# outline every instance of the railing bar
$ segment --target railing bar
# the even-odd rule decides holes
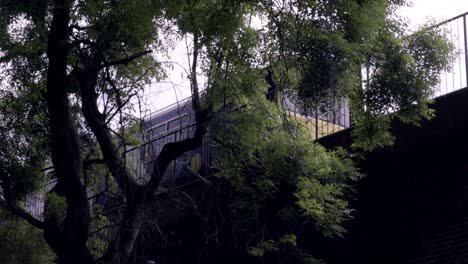
[[[440,96],[438,95],[442,92],[440,92],[442,89],[442,78],[439,83],[437,85],[437,91],[436,92],[437,96],[435,97]]]
[[[454,66],[454,60],[451,60],[452,77],[452,87],[451,91],[454,91],[455,89],[455,81],[456,77],[454,76],[456,76]],[[450,26],[450,39],[451,43],[454,43],[453,40],[454,39],[453,26]]]
[[[463,88],[462,76],[461,61],[459,55],[458,58],[459,74],[460,88]],[[457,50],[459,50],[460,46],[460,21],[457,21]]]
[[[467,32],[466,15],[468,13],[464,13],[463,16],[464,40],[465,58],[465,73],[466,81],[465,81],[467,85],[465,86],[468,86],[468,47]]]
[[[197,122],[193,122],[184,126],[160,135],[140,145],[129,149],[123,152],[123,154],[125,154],[136,149],[142,148],[141,147],[149,144],[166,137],[174,134],[183,129],[189,128],[195,126]]]
[[[177,102],[173,103],[155,111],[150,113],[146,116],[145,115],[144,119],[151,119],[152,117],[157,115],[162,112],[175,106],[178,106],[178,108],[189,107],[187,103],[192,99],[193,95],[188,96],[180,100],[177,100]],[[204,91],[202,91],[200,95],[204,95]]]
[[[468,12],[466,12],[457,16],[441,22],[434,25],[428,28],[429,30],[433,28],[436,28],[443,25],[451,22],[462,17],[466,18],[465,17],[467,14],[468,16]]]
[[[445,94],[449,92],[447,92],[448,88],[448,74],[450,73],[446,72],[445,75]]]

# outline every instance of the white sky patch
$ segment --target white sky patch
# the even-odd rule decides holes
[[[167,73],[167,77],[163,80],[150,85],[148,87],[144,92],[145,105],[150,112],[156,111],[190,96],[189,63],[190,56],[187,51],[187,43],[183,40],[182,40],[166,55],[156,54],[156,58],[158,62],[161,62]]]
[[[27,19],[25,14],[21,14],[23,15],[18,16],[15,21],[10,24],[7,29],[8,33],[10,37],[10,41],[15,42],[24,42],[26,31],[32,24],[32,22],[28,19]]]
[[[467,86],[467,63],[465,57],[465,51],[464,38],[466,34],[463,23],[463,16],[457,19],[443,25],[447,35],[446,36],[455,47],[456,55],[450,66],[451,70],[441,73],[439,84],[435,89],[435,96],[439,96],[459,89]],[[400,8],[398,13],[402,16],[407,18],[411,30],[415,30],[420,26],[431,20],[437,23],[443,22],[460,15],[468,12],[468,1],[464,0],[412,0],[412,6]]]
[[[153,54],[158,62],[162,64],[162,67],[166,73],[167,77],[163,80],[150,84],[145,88],[141,97],[145,101],[141,102],[143,107],[141,116],[146,117],[170,105],[178,103],[191,96],[190,75],[191,65],[193,58],[191,52],[193,52],[193,40],[191,35],[186,35],[166,54]],[[202,62],[202,58],[200,53],[197,68],[197,79],[199,90],[203,92],[206,82],[206,76],[203,75],[200,67]],[[139,114],[139,110],[135,109],[137,111],[132,114]]]
[[[412,26],[416,26],[424,24],[428,19],[434,19],[439,22],[446,20],[466,12],[468,12],[468,1],[464,0],[412,0],[412,6],[407,7],[403,7],[397,12],[402,16],[406,17],[409,21]]]

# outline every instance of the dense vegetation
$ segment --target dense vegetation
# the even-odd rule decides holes
[[[43,241],[41,232],[23,220],[17,218],[2,210],[0,213],[1,220],[0,221],[0,235],[2,239],[0,242],[0,262],[7,264],[18,264],[16,263],[32,264],[36,263],[41,264],[52,263],[53,259],[53,254],[48,247],[46,243]]]
[[[335,98],[348,98],[352,113],[356,149],[368,150],[393,141],[388,129],[391,118],[413,123],[432,116],[429,99],[440,73],[449,63],[452,48],[440,31],[423,29],[413,34],[404,31],[405,25],[395,14],[396,7],[406,4],[404,0],[223,1],[93,0],[5,0],[0,3],[0,165],[1,207],[43,232],[45,241],[61,263],[127,263],[133,257],[141,229],[147,223],[146,212],[158,205],[157,191],[163,174],[171,162],[183,154],[200,146],[208,128],[212,133],[212,140],[217,145],[212,165],[218,180],[226,192],[225,206],[219,210],[230,227],[228,236],[205,236],[207,244],[215,243],[220,252],[237,252],[254,261],[264,260],[270,263],[316,263],[300,236],[312,229],[326,236],[340,236],[344,234],[343,222],[353,215],[347,201],[352,193],[352,183],[361,176],[346,152],[342,150],[330,152],[311,140],[298,122],[288,118],[284,110],[265,96],[268,86],[303,106],[304,115]],[[167,78],[174,64],[156,59],[181,41],[187,42],[187,71],[197,122],[194,137],[166,145],[155,160],[150,180],[142,184],[121,153],[126,146],[138,143],[132,135],[138,130],[139,119],[128,114],[133,109],[145,107],[135,100],[150,83]],[[51,176],[58,182],[46,197],[44,220],[37,219],[28,214],[21,201],[40,187],[40,183],[50,181]],[[119,201],[119,211],[111,220],[101,207],[89,204],[99,182],[112,181],[112,187],[105,193]],[[55,171],[46,175],[40,169],[51,163]]]

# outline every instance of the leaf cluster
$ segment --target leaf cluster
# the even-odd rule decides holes
[[[16,218],[4,210],[0,210],[0,237],[2,238],[0,241],[0,262],[7,264],[18,264],[16,263],[32,264],[36,263],[41,264],[45,264],[52,263],[54,259],[54,254],[51,252],[43,238],[41,232],[28,224],[24,220]]]
[[[250,253],[255,256],[262,256],[265,252],[286,254],[280,245],[287,244],[299,250],[301,245],[293,239],[287,239],[283,236],[301,237],[300,230],[312,228],[326,236],[341,236],[345,231],[343,227],[344,222],[351,217],[352,210],[348,207],[348,200],[353,192],[352,183],[361,176],[351,159],[347,158],[344,151],[329,152],[319,145],[312,142],[307,133],[300,125],[290,121],[288,127],[282,122],[277,108],[271,106],[269,113],[247,106],[248,111],[231,114],[229,119],[223,116],[224,124],[212,127],[217,141],[221,144],[216,151],[215,166],[218,171],[217,176],[229,182],[230,217],[240,222],[248,221],[236,230],[242,236],[253,236],[245,242]],[[270,101],[264,103],[274,105]],[[256,236],[256,232],[264,234]]]

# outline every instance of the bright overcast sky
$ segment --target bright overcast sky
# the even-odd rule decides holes
[[[403,16],[407,17],[411,22],[411,23],[416,25],[423,24],[429,18],[433,18],[439,22],[456,16],[463,13],[468,12],[468,0],[412,0],[411,2],[413,3],[411,7],[407,7],[401,8],[400,13]]]
[[[407,18],[411,26],[415,28],[424,23],[429,19],[434,19],[438,22],[451,18],[463,13],[468,12],[468,0],[412,0],[413,6],[401,8],[399,14]],[[189,83],[184,72],[180,66],[175,66],[174,73],[169,74],[171,75],[175,84],[176,85],[165,82],[153,84],[152,87],[146,90],[146,101],[147,107],[153,111],[160,109],[190,95]],[[185,42],[181,42],[171,56],[182,65],[187,65],[187,58],[184,54],[185,50]]]

